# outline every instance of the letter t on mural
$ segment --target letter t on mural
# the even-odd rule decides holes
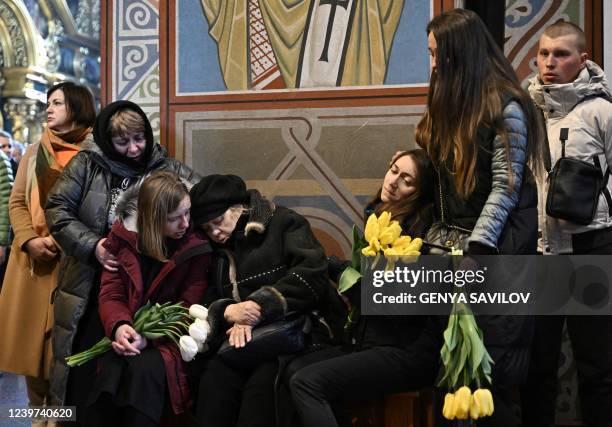
[[[209,35],[217,42],[219,63],[226,87],[231,90],[384,85],[394,39],[404,7],[405,0],[201,0],[205,16],[209,26]]]

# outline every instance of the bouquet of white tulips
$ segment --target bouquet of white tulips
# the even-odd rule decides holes
[[[137,311],[134,317],[133,328],[147,339],[153,340],[165,337],[169,338],[179,347],[183,360],[188,361],[192,360],[197,352],[204,350],[204,343],[210,329],[207,320],[207,309],[200,305],[194,304],[188,309],[180,303],[152,304],[148,302]],[[67,365],[71,367],[79,366],[104,353],[112,348],[111,339],[106,336],[90,349],[66,358]],[[194,318],[194,322],[190,323]]]
[[[187,362],[192,361],[198,352],[202,353],[205,349],[204,344],[210,331],[210,326],[207,320],[208,310],[203,306],[195,304],[189,308],[189,316],[195,320],[188,327],[188,335],[181,336],[179,340],[179,347],[183,360]]]

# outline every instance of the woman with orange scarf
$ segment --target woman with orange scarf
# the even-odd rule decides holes
[[[47,127],[39,143],[29,147],[24,156],[17,174],[9,203],[9,214],[14,233],[14,237],[0,300],[0,370],[25,375],[30,405],[41,406],[48,404],[48,377],[51,359],[51,346],[50,333],[53,321],[52,294],[57,284],[60,249],[49,234],[44,215],[47,194],[66,165],[79,150],[82,142],[91,137],[92,125],[95,118],[95,108],[93,96],[87,88],[70,82],[63,82],[52,87],[47,94]]]

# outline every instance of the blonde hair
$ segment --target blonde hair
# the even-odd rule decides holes
[[[135,111],[130,109],[123,109],[114,113],[109,120],[108,130],[112,137],[116,136],[125,137],[132,133],[145,132],[145,125],[143,117]]]
[[[184,198],[189,196],[187,188],[180,180],[176,174],[162,170],[153,174],[142,182],[138,195],[138,206],[137,223],[139,251],[143,254],[159,261],[168,261],[164,241],[164,230],[169,214],[177,209]]]

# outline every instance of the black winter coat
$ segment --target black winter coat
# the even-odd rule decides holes
[[[292,210],[282,207],[274,208],[254,190],[250,190],[251,196],[251,212],[248,221],[244,215],[236,226],[229,244],[224,247],[212,244],[215,255],[204,305],[209,306],[209,321],[211,325],[211,346],[215,346],[225,337],[224,333],[231,325],[226,322],[223,315],[226,307],[236,302],[251,300],[259,304],[262,310],[262,324],[282,318],[289,311],[309,312],[316,309],[323,311],[328,303],[332,288],[329,284],[327,273],[327,263],[323,248],[314,236],[306,219]],[[229,275],[235,270],[235,278]]]
[[[64,359],[72,353],[73,343],[80,320],[91,301],[96,303],[99,290],[101,267],[95,256],[97,242],[108,234],[108,219],[110,204],[110,193],[113,177],[132,178],[131,183],[136,183],[138,178],[157,170],[171,170],[190,182],[196,182],[201,178],[177,160],[168,158],[163,148],[153,142],[151,133],[147,131],[147,145],[151,146],[148,161],[144,167],[135,169],[124,163],[111,159],[103,153],[98,143],[85,145],[68,164],[50,192],[45,210],[45,216],[51,234],[62,249],[62,256],[57,288],[53,299],[55,321],[52,332],[53,340],[53,358],[51,380],[51,389],[52,395],[57,404],[62,404],[64,400],[69,369]]]

